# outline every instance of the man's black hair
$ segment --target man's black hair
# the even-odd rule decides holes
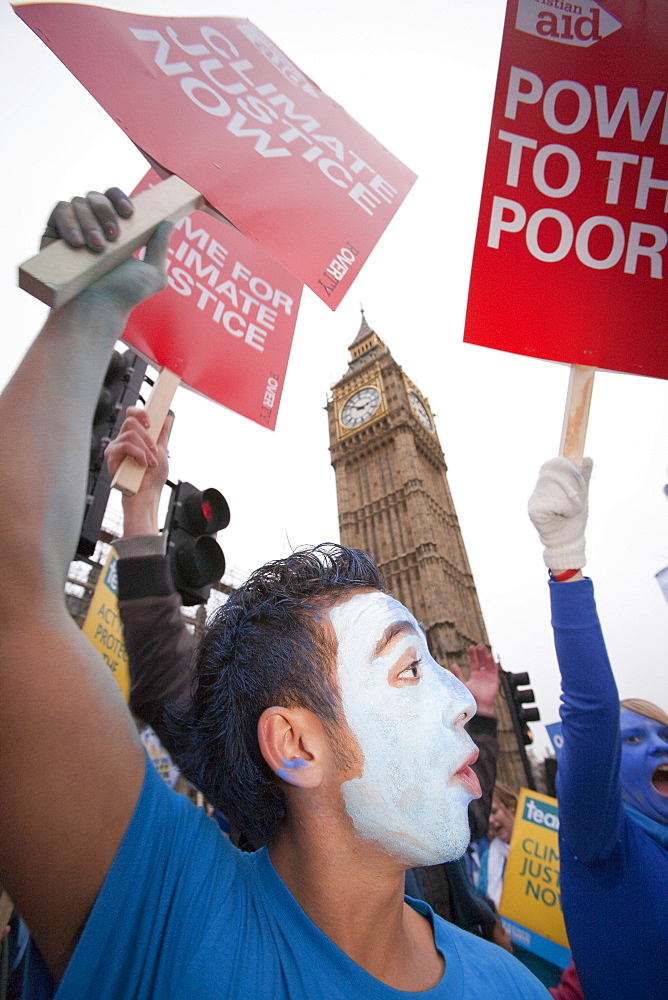
[[[375,562],[364,552],[328,543],[301,550],[259,568],[213,615],[206,626],[196,654],[192,703],[183,715],[172,714],[169,724],[175,744],[173,756],[186,777],[256,846],[273,840],[285,816],[286,804],[282,784],[262,758],[257,737],[257,723],[262,712],[273,705],[308,708],[318,715],[330,733],[335,733],[343,715],[335,679],[336,645],[331,630],[319,624],[320,619],[339,598],[362,587],[384,590],[383,578]]]

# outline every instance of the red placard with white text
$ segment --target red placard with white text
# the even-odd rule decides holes
[[[663,0],[606,0],[604,5],[586,0],[509,0],[507,10],[469,293],[465,337],[467,342],[540,358],[668,379],[668,100],[666,82],[668,59],[668,4]]]
[[[338,305],[415,180],[415,175],[300,71],[282,51],[249,21],[237,18],[152,17],[78,4],[21,4],[14,9],[82,83],[128,135],[156,164],[191,184],[236,227],[316,292],[333,309]]]
[[[176,373],[189,387],[268,428],[274,430],[303,285],[296,278],[233,227],[200,210],[178,222],[171,237],[167,260],[167,288],[133,309],[122,338],[155,363]],[[160,181],[155,171],[149,171],[132,195]]]

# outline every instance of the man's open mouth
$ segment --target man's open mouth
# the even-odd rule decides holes
[[[658,766],[655,770],[652,777],[652,784],[656,791],[664,797],[668,797],[668,763],[665,763]]]

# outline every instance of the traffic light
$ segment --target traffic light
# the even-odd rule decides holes
[[[91,436],[88,479],[85,512],[76,554],[85,558],[93,554],[98,539],[110,492],[110,479],[104,460],[104,451],[107,445],[119,432],[128,405],[135,404],[139,396],[147,365],[137,354],[129,351],[122,353],[114,351],[106,373],[94,415]]]
[[[190,483],[179,481],[173,490],[168,511],[166,527],[168,534],[167,550],[173,582],[185,605],[201,604],[207,601],[212,584],[220,580],[225,572],[225,560],[223,552],[215,539],[216,533],[228,526],[230,519],[229,506],[221,493],[212,487],[201,492]]]
[[[535,700],[534,691],[526,685],[530,684],[529,674],[525,672],[515,673],[500,670],[501,679],[519,745],[524,746],[533,742],[533,736],[527,723],[540,720],[540,712],[536,705],[531,705]]]

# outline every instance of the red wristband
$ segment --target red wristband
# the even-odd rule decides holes
[[[555,575],[550,569],[549,574],[551,580],[557,582],[564,582],[572,578],[580,572],[580,568],[576,569],[571,569],[563,571]]]

